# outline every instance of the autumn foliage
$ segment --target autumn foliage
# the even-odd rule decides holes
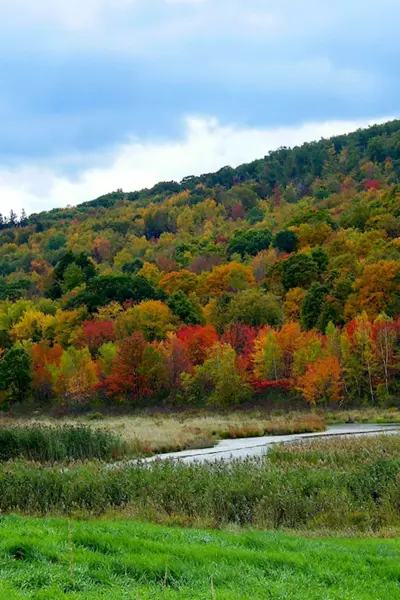
[[[125,403],[158,406],[176,405],[225,407],[253,399],[260,403],[270,396],[278,400],[284,396],[313,405],[395,404],[400,394],[400,121],[396,121],[292,149],[282,148],[252,163],[174,182],[161,182],[151,189],[129,192],[118,190],[84,204],[19,218],[14,212],[0,220],[0,403],[32,401],[53,406]]]

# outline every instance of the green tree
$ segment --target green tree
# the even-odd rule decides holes
[[[291,253],[297,250],[299,241],[298,237],[296,233],[290,230],[283,230],[275,235],[273,242],[273,247],[283,252],[287,253]]]
[[[199,311],[194,305],[185,293],[181,289],[169,297],[167,301],[168,306],[175,316],[187,325],[198,325],[203,324],[204,320]]]
[[[226,319],[227,323],[239,323],[250,326],[259,327],[267,325],[278,326],[282,324],[283,320],[283,307],[278,297],[271,293],[265,293],[259,289],[248,289],[237,293],[232,299],[227,308],[226,313]]]
[[[251,394],[251,388],[243,379],[237,367],[237,356],[233,348],[228,344],[218,344],[212,348],[210,358],[205,361],[201,366],[196,367],[194,375],[185,375],[187,389],[191,398],[198,403],[204,403],[204,399],[210,405],[220,407],[228,407],[237,405],[249,398]]]
[[[235,232],[228,245],[228,252],[230,256],[237,253],[243,257],[247,255],[253,256],[257,254],[261,251],[269,248],[272,240],[272,235],[270,231],[266,229],[251,229],[246,231],[240,230]]]
[[[1,388],[5,393],[6,400],[12,403],[27,400],[30,396],[32,382],[31,367],[31,362],[29,357],[23,348],[15,346],[6,351],[0,363],[0,384]]]
[[[83,284],[85,280],[84,274],[81,268],[75,263],[71,263],[66,269],[64,273],[64,278],[63,289],[65,293]]]
[[[297,287],[305,287],[309,285],[314,281],[315,281],[318,275],[318,264],[313,259],[313,258],[305,254],[295,254],[283,262],[283,273],[282,282],[287,292],[290,289]]]
[[[326,295],[328,290],[325,286],[315,282],[310,288],[305,297],[302,305],[300,321],[302,326],[308,330],[319,326],[319,320]]]

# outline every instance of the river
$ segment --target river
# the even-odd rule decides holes
[[[220,441],[217,445],[211,448],[191,450],[162,454],[147,459],[147,461],[174,459],[187,463],[198,462],[208,462],[218,460],[230,460],[261,456],[265,455],[272,444],[283,443],[289,443],[294,441],[315,439],[316,438],[327,438],[335,436],[354,436],[375,435],[383,433],[392,434],[400,434],[400,427],[395,425],[359,424],[347,424],[343,425],[334,425],[330,426],[324,432],[247,438]]]

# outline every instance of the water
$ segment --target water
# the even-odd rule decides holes
[[[374,435],[382,433],[393,434],[400,433],[400,427],[395,425],[358,424],[330,425],[325,432],[261,437],[229,440],[224,440],[218,443],[215,447],[197,450],[189,450],[158,455],[147,460],[150,461],[172,459],[176,459],[186,463],[199,462],[209,462],[217,460],[227,460],[240,459],[265,455],[272,444],[281,443],[286,443],[301,440],[306,440],[316,438],[325,438],[335,436],[353,436]]]

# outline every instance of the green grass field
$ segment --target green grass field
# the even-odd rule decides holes
[[[0,520],[0,599],[10,600],[27,598],[36,600],[71,599],[145,600],[149,599],[210,600],[294,599],[321,600],[400,600],[400,540],[308,539],[277,533],[261,533],[240,531],[233,533],[173,529],[132,522],[81,522],[56,519],[37,520],[10,516]]]

